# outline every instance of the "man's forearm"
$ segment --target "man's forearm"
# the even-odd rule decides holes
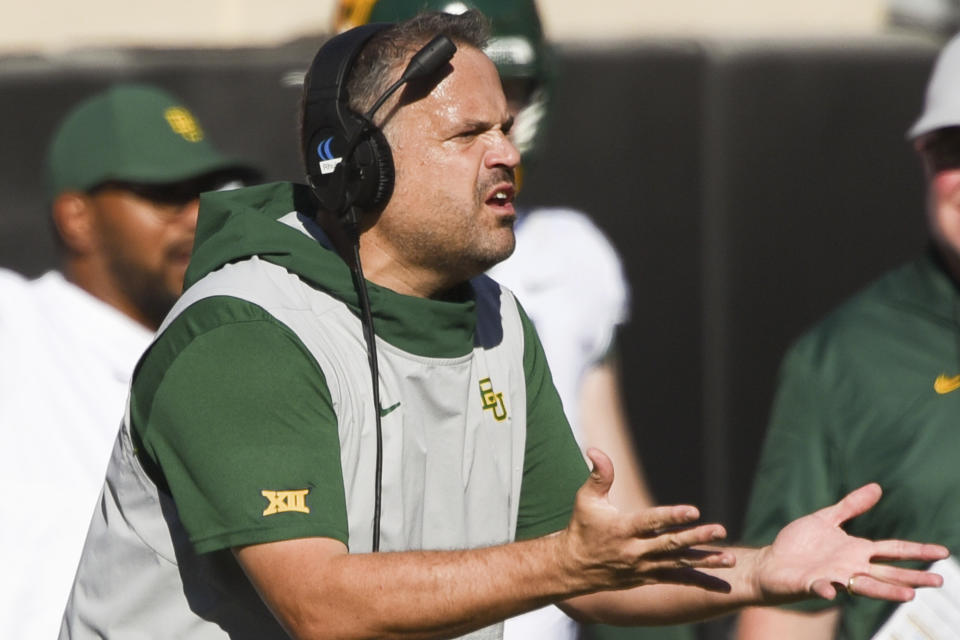
[[[745,609],[739,616],[735,630],[737,640],[764,640],[775,637],[779,640],[829,640],[835,637],[836,630],[840,617],[840,609],[837,605],[821,611],[797,611],[773,607],[754,607]]]
[[[711,567],[729,566],[733,555],[726,552],[689,556],[688,548],[721,538],[724,530],[717,525],[685,526],[699,514],[688,506],[658,507],[626,519],[610,505],[597,505],[594,517],[585,520],[575,515],[569,528],[551,536],[492,547],[459,551],[415,551],[351,555],[341,542],[326,538],[297,539],[237,548],[235,554],[261,596],[290,634],[297,638],[440,638],[453,637],[545,604],[604,589],[621,589],[668,579],[667,572],[682,566]],[[578,503],[590,502],[589,491],[582,488]]]
[[[741,607],[762,603],[763,596],[756,580],[757,561],[762,550],[747,548],[729,548],[725,549],[735,555],[736,563],[733,567],[718,569],[679,570],[687,575],[690,584],[652,584],[619,591],[603,591],[575,597],[560,605],[569,615],[583,621],[629,626],[664,625],[700,620],[729,613]],[[674,572],[672,582],[684,579],[678,572]]]
[[[622,514],[606,498],[614,474],[607,456],[590,449],[595,466],[589,479],[578,492],[570,522],[566,530],[545,538],[480,549],[456,551],[349,554],[344,543],[327,538],[311,538],[252,545],[234,550],[238,559],[266,603],[294,638],[450,638],[549,602],[562,601],[574,617],[623,624],[661,624],[719,615],[747,605],[784,603],[807,597],[835,598],[838,585],[856,585],[855,595],[901,601],[912,598],[916,587],[940,585],[942,578],[932,573],[878,563],[874,559],[932,561],[948,556],[946,547],[895,540],[874,542],[850,536],[839,525],[872,507],[880,497],[879,485],[867,485],[848,494],[843,500],[786,525],[771,545],[760,549],[704,549],[726,535],[721,525],[690,525],[700,514],[691,506],[656,507],[633,514]]]
[[[298,540],[279,543],[287,548],[278,553],[277,543],[239,549],[237,556],[263,597],[287,630],[296,638],[444,638],[457,636],[565,597],[587,592],[590,588],[586,580],[577,576],[563,556],[561,534],[538,539],[487,548],[458,551],[417,551],[368,554],[317,554],[316,545],[336,544],[326,539]]]

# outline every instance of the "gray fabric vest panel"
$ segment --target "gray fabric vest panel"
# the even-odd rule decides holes
[[[382,406],[402,403],[383,419],[384,448],[381,541],[382,551],[473,548],[511,541],[516,528],[526,433],[526,387],[523,368],[523,327],[512,295],[488,282],[477,285],[478,335],[490,330],[484,322],[498,322],[499,345],[474,348],[472,353],[456,359],[425,358],[402,351],[378,339]],[[251,587],[229,550],[201,555],[194,554],[172,503],[146,476],[133,453],[128,415],[117,439],[98,510],[94,516],[61,631],[61,638],[263,638],[287,637]],[[323,369],[337,416],[351,553],[371,551],[375,456],[375,415],[361,323],[343,303],[309,286],[283,268],[254,257],[212,273],[189,289],[173,310],[161,330],[186,307],[205,297],[228,295],[258,304],[297,334]],[[484,405],[479,382],[490,377],[495,392],[501,393],[507,417],[500,421]],[[472,640],[501,638],[502,623],[463,636]]]

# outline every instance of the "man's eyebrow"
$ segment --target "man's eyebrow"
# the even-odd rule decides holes
[[[472,131],[484,131],[493,129],[499,126],[504,132],[508,131],[513,126],[514,118],[512,115],[501,121],[495,122],[483,120],[467,120],[463,122],[463,128]]]

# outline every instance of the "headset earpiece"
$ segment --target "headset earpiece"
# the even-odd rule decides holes
[[[326,210],[343,214],[346,204],[352,203],[362,210],[375,210],[387,202],[392,193],[394,181],[394,167],[388,142],[380,130],[360,115],[353,112],[342,113],[342,125],[339,129],[328,127],[315,130],[310,139],[305,153],[308,165],[308,179],[322,207]],[[350,140],[359,134],[352,153],[345,162],[344,158]]]
[[[302,142],[308,180],[323,208],[342,216],[350,204],[364,211],[376,210],[388,201],[393,189],[394,169],[391,151],[381,131],[362,115],[349,108],[346,83],[356,58],[370,38],[390,24],[380,23],[357,28],[334,37],[323,46],[317,54],[305,79],[305,98]]]

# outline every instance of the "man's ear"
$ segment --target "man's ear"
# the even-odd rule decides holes
[[[67,191],[58,195],[53,202],[51,211],[54,226],[64,246],[70,253],[82,255],[92,252],[96,244],[96,228],[93,204],[88,194],[76,191]]]

